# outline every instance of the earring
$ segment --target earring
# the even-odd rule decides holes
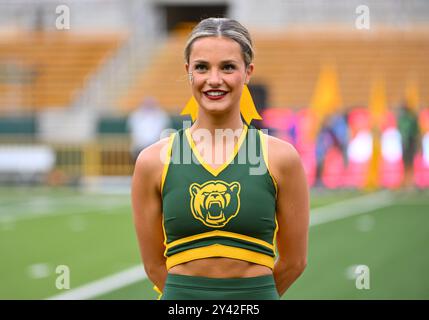
[[[192,85],[193,83],[193,74],[191,73],[188,74],[189,80],[191,83]]]

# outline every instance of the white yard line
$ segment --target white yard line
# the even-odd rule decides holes
[[[310,221],[310,226],[314,226],[360,214],[372,211],[391,205],[394,201],[394,197],[388,190],[377,192],[345,200],[311,210]]]
[[[47,300],[79,300],[90,299],[135,283],[146,278],[147,277],[145,273],[142,265],[137,265],[137,266],[90,283],[82,286],[75,289],[69,290],[61,294],[52,297]]]
[[[310,226],[314,226],[369,212],[391,205],[395,199],[388,190],[361,196],[346,200],[311,210],[310,222]],[[140,264],[131,268],[121,272],[101,279],[52,297],[48,300],[77,300],[90,299],[113,291],[142,280],[147,277],[141,264]]]

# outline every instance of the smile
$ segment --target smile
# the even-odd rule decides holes
[[[221,99],[228,93],[227,91],[217,90],[211,90],[209,91],[203,92],[206,97],[211,100],[217,100]]]

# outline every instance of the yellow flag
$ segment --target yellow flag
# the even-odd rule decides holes
[[[374,80],[372,84],[369,102],[369,108],[371,123],[375,127],[380,130],[383,119],[387,111],[387,102],[385,84],[384,79],[379,77]]]
[[[419,91],[418,82],[414,79],[409,79],[407,82],[405,90],[405,99],[408,106],[412,109],[417,112],[419,107]]]
[[[321,69],[314,93],[313,94],[312,101],[310,106],[314,113],[318,115],[318,116],[321,121],[328,115],[337,112],[341,108],[342,102],[336,69],[333,65],[325,65]]]
[[[250,124],[251,120],[254,119],[258,120],[262,120],[262,118],[259,114],[254,103],[247,85],[245,85],[243,89],[241,98],[240,103],[240,111],[243,117],[243,118],[247,124]]]
[[[380,184],[380,175],[379,175],[381,164],[382,157],[381,150],[381,138],[379,133],[373,132],[373,139],[372,156],[370,160],[364,188],[367,191],[373,191],[379,188]]]
[[[193,95],[187,103],[185,107],[180,114],[181,115],[190,115],[193,123],[195,121],[198,115],[198,104],[194,97]]]
[[[381,133],[382,122],[387,112],[387,102],[384,78],[378,77],[372,82],[368,108],[369,108],[373,142],[372,156],[370,161],[366,179],[365,188],[368,191],[372,191],[376,189],[380,186],[380,173],[379,175],[382,160],[381,145]]]

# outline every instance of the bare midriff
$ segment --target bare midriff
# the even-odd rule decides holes
[[[268,267],[241,260],[233,259],[229,258],[216,257],[210,258],[198,259],[177,265],[169,269],[168,273],[174,274],[205,277],[214,278],[239,278],[263,276],[272,274],[272,270]]]

